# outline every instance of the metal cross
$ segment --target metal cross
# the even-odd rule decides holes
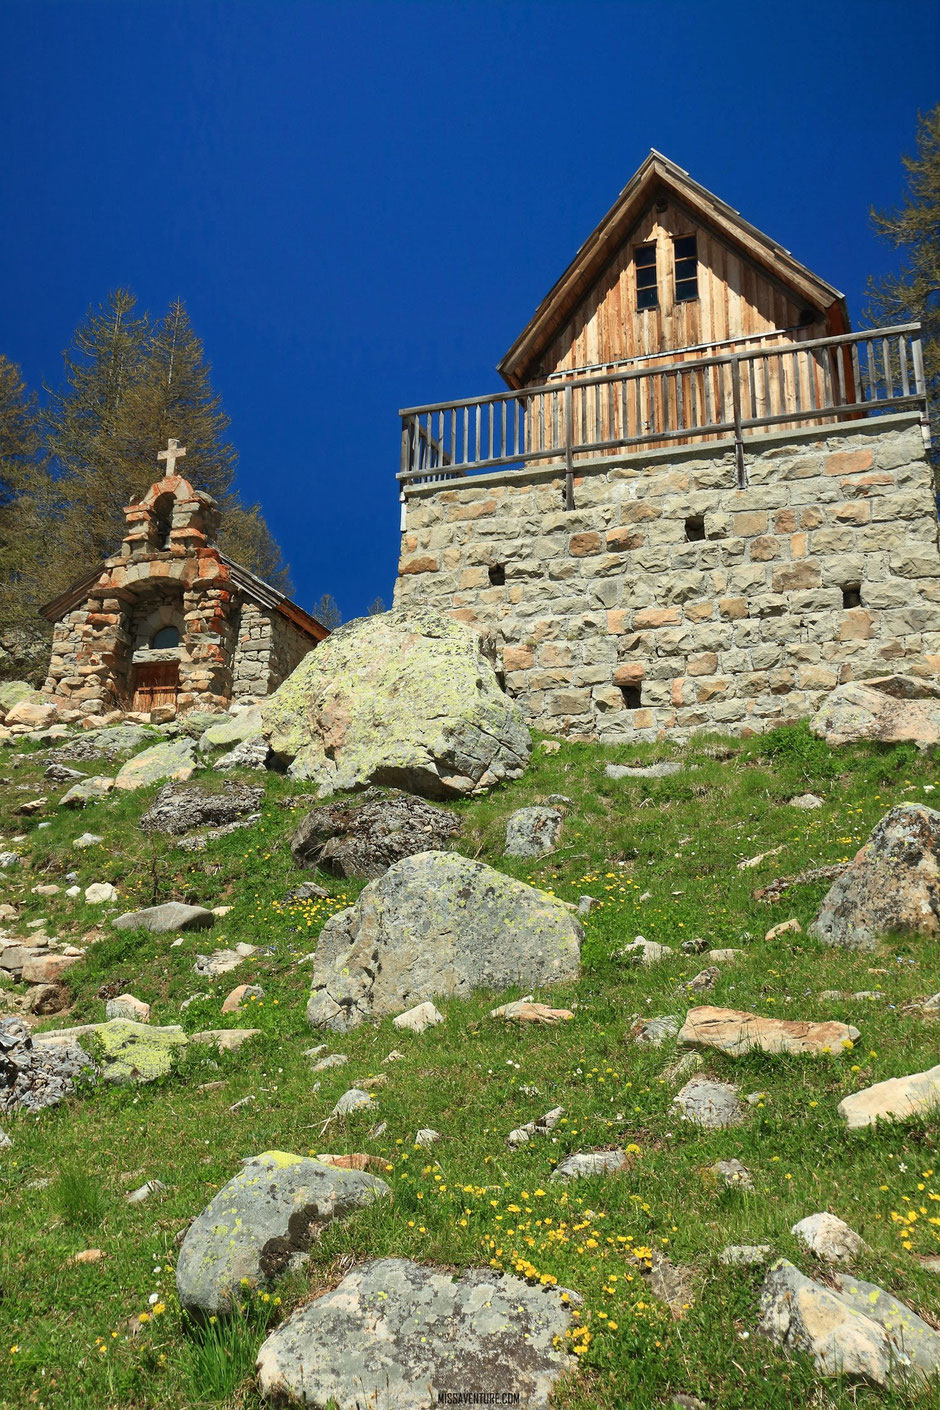
[[[175,474],[175,461],[187,454],[186,447],[180,447],[176,438],[170,438],[166,449],[158,452],[158,460],[166,462],[166,476],[171,476]]]

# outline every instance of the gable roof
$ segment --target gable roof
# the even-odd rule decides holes
[[[684,204],[700,220],[712,226],[722,236],[739,247],[780,282],[792,289],[808,304],[830,314],[836,332],[848,331],[850,326],[844,295],[796,260],[790,252],[741,217],[740,213],[702,186],[683,169],[653,149],[618,198],[536,310],[533,317],[498,364],[497,370],[513,389],[527,384],[530,369],[537,364],[544,350],[590,290],[599,276],[620,250],[658,190],[664,189]]]

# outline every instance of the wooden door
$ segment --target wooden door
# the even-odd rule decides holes
[[[132,710],[142,712],[146,712],[158,707],[169,706],[175,707],[180,684],[178,662],[173,661],[138,665],[134,670]]]

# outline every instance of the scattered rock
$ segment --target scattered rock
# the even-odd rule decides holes
[[[27,999],[28,1011],[37,1016],[57,1014],[68,1008],[71,1002],[71,995],[67,986],[54,983],[37,984],[30,989]]]
[[[701,971],[688,981],[680,984],[676,992],[680,995],[696,995],[708,992],[714,988],[721,976],[720,971],[716,966],[712,965]]]
[[[859,1030],[850,1025],[829,1021],[820,1023],[777,1019],[736,1010],[704,1006],[691,1009],[678,1036],[679,1045],[700,1048],[711,1048],[732,1056],[740,1056],[755,1049],[770,1053],[841,1053],[859,1038]]]
[[[162,788],[149,808],[141,818],[139,826],[143,831],[179,835],[204,827],[216,828],[238,821],[260,809],[264,799],[264,786],[242,784],[227,780],[221,789],[210,790],[197,784],[179,785],[171,782]]]
[[[837,879],[824,899],[818,915],[809,930],[826,944],[856,950],[873,950],[883,936],[902,933],[935,936],[940,928],[940,883],[937,878],[940,859],[940,812],[917,804],[905,804],[892,808],[876,825],[864,847],[857,854],[843,876]]]
[[[369,1093],[359,1088],[351,1088],[336,1103],[332,1112],[333,1117],[339,1118],[359,1110],[371,1107],[373,1099]]]
[[[193,967],[194,972],[205,978],[214,979],[233,970],[244,960],[256,952],[256,947],[243,942],[236,945],[234,949],[225,949],[217,951],[209,957],[198,953]]]
[[[52,953],[38,955],[34,953],[24,962],[20,976],[23,982],[31,984],[49,985],[56,983],[67,970],[84,958],[83,954],[75,955]]]
[[[360,799],[333,801],[313,810],[303,819],[291,840],[291,853],[299,867],[318,868],[337,877],[375,878],[384,874],[393,863],[420,853],[442,850],[447,841],[461,832],[461,821],[454,814],[405,793],[369,789]]]
[[[507,821],[505,843],[505,855],[533,859],[547,855],[555,850],[561,831],[564,816],[556,809],[542,806],[532,806],[519,809],[512,813]]]
[[[355,1267],[335,1289],[313,1300],[276,1329],[261,1346],[256,1367],[262,1397],[278,1395],[295,1404],[321,1407],[331,1403],[348,1410],[357,1405],[388,1405],[400,1410],[429,1410],[438,1404],[438,1391],[450,1387],[495,1387],[529,1410],[547,1410],[552,1386],[568,1366],[564,1339],[570,1315],[557,1290],[549,1291],[491,1269],[471,1269],[459,1275],[401,1259],[379,1259]]]
[[[340,1066],[345,1065],[348,1061],[348,1055],[340,1053],[335,1053],[322,1058],[314,1064],[312,1071],[316,1072],[328,1070]]]
[[[554,754],[559,752],[561,747],[560,741],[554,740],[541,740],[540,747],[543,752],[547,754]]]
[[[52,1045],[34,1043],[25,1024],[17,1019],[0,1019],[0,1113],[11,1113],[18,1110],[36,1112],[60,1102],[73,1093],[76,1079],[82,1076],[93,1076],[96,1071],[95,1064],[75,1042],[67,1039]]]
[[[268,1151],[245,1162],[242,1170],[224,1186],[189,1227],[178,1256],[176,1278],[180,1304],[187,1312],[208,1315],[228,1314],[243,1293],[243,1284],[254,1288],[283,1271],[294,1253],[305,1254],[316,1229],[391,1193],[383,1180],[364,1172],[330,1168],[317,1161],[278,1151]]]
[[[745,1266],[762,1264],[766,1262],[771,1252],[771,1245],[729,1245],[720,1252],[718,1256],[720,1262],[729,1266]]]
[[[689,1308],[693,1302],[692,1279],[694,1269],[673,1264],[670,1259],[653,1249],[648,1280],[648,1284],[652,1294],[668,1305],[674,1316],[681,1317]]]
[[[118,897],[118,893],[115,887],[110,883],[93,883],[85,889],[84,897],[87,904],[103,904],[115,901]]]
[[[388,1075],[381,1073],[362,1080],[359,1085],[361,1089],[368,1092],[388,1085]]]
[[[789,801],[789,805],[796,808],[804,810],[813,810],[824,806],[824,800],[820,797],[812,793],[807,793],[793,797]]]
[[[832,746],[867,740],[889,743],[912,741],[924,746],[940,743],[940,689],[924,680],[902,676],[889,676],[861,681],[849,682],[837,687],[826,699],[809,724],[812,732]]]
[[[592,909],[599,904],[597,899],[589,895],[582,895],[578,900],[576,913],[579,916],[585,917],[589,915]]]
[[[605,773],[609,779],[616,780],[627,778],[657,778],[675,775],[683,770],[684,764],[666,761],[644,766],[626,766],[614,764],[606,764]]]
[[[8,870],[20,865],[22,859],[20,855],[11,851],[0,851],[0,870]]]
[[[112,792],[116,781],[111,777],[95,775],[81,780],[73,784],[59,800],[58,807],[75,808],[85,807],[88,803],[97,803]]]
[[[629,1163],[626,1153],[622,1149],[618,1149],[573,1153],[563,1159],[552,1173],[550,1179],[556,1182],[565,1182],[574,1179],[614,1174],[627,1167]]]
[[[328,899],[330,895],[328,890],[311,882],[307,882],[300,885],[289,892],[285,898],[285,905],[309,900]]]
[[[107,1001],[106,1006],[106,1016],[108,1020],[115,1019],[126,1019],[142,1023],[149,1023],[151,1011],[151,1006],[127,992]]]
[[[43,729],[53,724],[57,718],[58,710],[56,705],[27,699],[22,699],[8,709],[4,718],[4,726],[9,729],[16,725],[22,725],[32,729]]]
[[[383,1174],[390,1172],[393,1168],[391,1163],[378,1156],[365,1153],[352,1153],[348,1154],[319,1154],[315,1157],[320,1163],[332,1168],[354,1170],[366,1170],[373,1166]]]
[[[435,1143],[441,1138],[438,1132],[430,1128],[422,1128],[417,1131],[415,1138],[415,1145],[421,1147],[427,1147]]]
[[[825,1286],[806,1277],[793,1265],[782,1258],[769,1270],[761,1291],[761,1320],[758,1329],[779,1345],[810,1353],[820,1374],[864,1381],[887,1389],[914,1375],[928,1377],[940,1368],[940,1336],[910,1309],[877,1286],[846,1275],[834,1276],[835,1287]]]
[[[72,846],[79,849],[85,849],[103,842],[103,837],[86,831],[73,841]]]
[[[827,1212],[819,1212],[804,1218],[793,1226],[790,1232],[815,1256],[829,1263],[852,1261],[865,1246],[861,1237],[839,1218]]]
[[[142,1203],[153,1195],[166,1191],[166,1185],[158,1179],[152,1179],[125,1196],[126,1202],[134,1205]]]
[[[711,1172],[726,1188],[753,1190],[753,1179],[747,1168],[736,1157],[726,1160],[720,1160],[708,1168]]]
[[[880,1121],[904,1121],[916,1116],[927,1115],[940,1107],[940,1064],[924,1072],[885,1080],[847,1096],[839,1103],[838,1112],[844,1119],[848,1130],[858,1129],[873,1125]]]
[[[737,869],[742,871],[755,868],[759,865],[766,859],[780,854],[783,850],[783,845],[777,847],[740,861],[737,864]]]
[[[444,1022],[443,1016],[431,1002],[424,1002],[396,1016],[393,1020],[394,1026],[401,1030],[406,1030],[419,1034],[424,1032],[428,1027],[437,1025]]]
[[[264,770],[268,768],[273,758],[269,745],[260,735],[243,741],[228,752],[214,761],[213,768],[220,773],[238,768],[254,770]]]
[[[551,1025],[559,1022],[573,1019],[573,1013],[565,1009],[554,1009],[540,1003],[534,1002],[529,998],[503,1005],[490,1011],[490,1016],[523,1023],[531,1023]]]
[[[75,736],[48,756],[50,762],[56,763],[116,758],[141,748],[145,744],[158,740],[159,736],[152,730],[133,725],[120,725],[113,727],[92,730],[82,736]]]
[[[214,1046],[220,1052],[238,1052],[243,1045],[252,1038],[260,1034],[262,1030],[255,1028],[246,1029],[242,1028],[226,1028],[198,1032],[191,1035],[191,1041]]]
[[[560,902],[484,865],[455,854],[430,852],[395,863],[383,877],[367,884],[355,905],[330,918],[323,927],[317,949],[307,1017],[312,1026],[347,1030],[367,1019],[394,1013],[407,1003],[443,995],[468,995],[478,989],[502,990],[514,985],[543,985],[576,977],[583,930]]]
[[[709,943],[707,939],[700,937],[693,937],[681,942],[680,949],[682,953],[689,955],[695,955],[704,953],[709,950]]]
[[[180,1026],[156,1027],[125,1019],[114,1019],[96,1026],[92,1040],[92,1052],[101,1069],[104,1080],[117,1084],[150,1082],[169,1075],[177,1059],[186,1049],[189,1040]]]
[[[674,953],[671,947],[654,942],[648,941],[642,937],[637,937],[634,941],[616,951],[613,958],[623,963],[645,967],[651,967],[665,960]]]
[[[741,1124],[748,1114],[746,1106],[740,1101],[737,1089],[728,1084],[697,1076],[692,1078],[675,1097],[673,1104],[679,1107],[683,1118],[707,1129],[718,1129]]]
[[[764,887],[755,889],[753,893],[754,899],[770,904],[775,903],[789,890],[796,885],[813,884],[823,881],[831,882],[844,874],[849,869],[850,863],[840,863],[832,865],[807,869],[793,876],[777,878]]]
[[[66,1260],[66,1265],[80,1265],[97,1263],[107,1256],[103,1250],[95,1248],[84,1250],[72,1256]]]
[[[231,991],[224,1001],[221,1010],[223,1015],[227,1014],[236,1010],[244,1003],[253,999],[258,1000],[264,998],[264,990],[260,986],[254,985],[242,984]]]
[[[773,941],[786,934],[802,934],[802,929],[799,920],[795,918],[792,918],[779,923],[768,930],[765,935],[765,941]]]
[[[733,963],[744,953],[741,949],[728,947],[709,950],[707,954],[708,959],[714,964],[718,964]]]
[[[534,1134],[547,1134],[553,1129],[564,1114],[564,1108],[559,1107],[551,1110],[543,1116],[512,1131],[507,1138],[507,1142],[511,1148],[526,1144]]]
[[[218,716],[202,735],[200,741],[200,752],[207,752],[217,748],[230,749],[234,746],[259,739],[261,734],[262,726],[261,709],[257,706],[253,706],[235,713]]]
[[[633,1028],[632,1035],[633,1039],[638,1045],[658,1048],[676,1037],[683,1021],[676,1015],[666,1015],[642,1021]]]
[[[134,790],[167,780],[183,781],[190,778],[197,764],[193,741],[184,736],[157,744],[128,760],[119,771],[114,781],[115,788],[124,791]]]
[[[153,934],[164,934],[182,931],[209,929],[216,920],[211,910],[176,902],[167,902],[156,906],[122,914],[113,921],[114,928],[122,930],[143,929]]]

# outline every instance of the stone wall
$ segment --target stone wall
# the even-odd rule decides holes
[[[252,602],[245,601],[242,606],[237,645],[233,667],[233,699],[249,696],[265,696],[277,688],[316,643],[277,612],[265,609]]]
[[[940,673],[940,562],[936,506],[918,418],[910,414],[756,438],[746,443],[747,488],[737,489],[733,449],[726,443],[652,452],[577,466],[576,509],[564,511],[559,466],[477,476],[407,490],[396,605],[428,603],[478,627],[491,639],[507,691],[519,700],[531,725],[548,731],[609,740],[651,739],[711,727],[734,733],[804,716],[839,682],[896,672],[932,677]]]

